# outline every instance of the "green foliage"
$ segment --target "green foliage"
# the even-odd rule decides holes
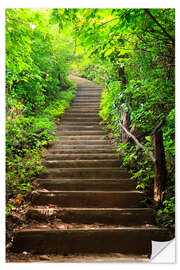
[[[6,9],[6,75],[6,82],[8,94],[18,100],[25,105],[27,112],[32,114],[42,110],[42,108],[58,97],[60,90],[65,90],[71,86],[71,83],[68,79],[66,60],[70,57],[71,51],[65,49],[67,42],[62,40],[58,47],[57,45],[61,38],[58,27],[49,24],[49,10],[18,9]]]
[[[45,109],[40,116],[24,116],[23,114],[24,106],[15,100],[10,99],[8,102],[8,109],[6,125],[6,172],[7,201],[15,200],[20,193],[24,197],[31,188],[32,190],[32,179],[42,171],[43,167],[40,162],[41,160],[41,152],[44,151],[44,147],[48,145],[49,142],[55,139],[53,135],[55,130],[54,125],[54,121],[59,119],[59,117],[65,110],[69,106],[70,102],[74,95],[75,88],[71,87],[68,91],[61,93],[61,98],[55,101]],[[9,203],[7,205],[7,212],[9,212],[12,207],[16,207]],[[39,134],[33,133],[36,131],[43,128],[45,130]]]
[[[170,197],[167,201],[166,199],[163,203],[163,205],[162,209],[159,209],[157,213],[157,221],[163,224],[164,224],[165,227],[168,227],[174,224],[175,214],[175,197],[174,196]]]
[[[65,40],[65,33],[63,36],[59,31],[58,26],[49,23],[50,17],[50,11],[43,9],[6,9],[6,102],[7,106],[6,125],[6,163],[7,213],[10,213],[12,208],[22,205],[26,205],[26,198],[29,191],[33,188],[32,183],[33,178],[39,174],[43,168],[41,165],[41,154],[49,143],[56,138],[54,136],[55,130],[55,121],[59,122],[59,117],[69,105],[71,100],[74,96],[75,88],[68,77],[68,60],[74,47],[67,47],[67,40]],[[35,132],[42,129],[40,133]]]

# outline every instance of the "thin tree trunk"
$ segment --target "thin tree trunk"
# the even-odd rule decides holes
[[[154,200],[157,202],[162,202],[163,198],[163,191],[165,188],[167,179],[166,168],[165,154],[164,150],[163,139],[162,130],[156,130],[153,137],[155,150],[155,169],[154,188]]]

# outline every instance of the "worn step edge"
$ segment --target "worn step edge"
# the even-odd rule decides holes
[[[97,108],[91,108],[93,107],[86,108],[88,107],[80,108],[74,108],[70,107],[65,111],[68,113],[95,113],[99,115],[99,110],[101,109]]]
[[[96,117],[92,118],[93,117],[85,118],[86,117],[82,118],[84,117],[80,118],[71,117],[67,116],[69,117],[63,116],[65,117],[61,117],[61,123],[64,122],[77,122],[81,123],[79,122],[83,123],[82,122],[87,124],[92,123],[98,123],[100,122],[100,118],[94,118]]]
[[[75,160],[47,160],[42,162],[41,164],[49,168],[65,168],[86,167],[86,168],[89,167],[117,167],[121,165],[120,160],[77,160],[73,159]]]
[[[61,179],[62,178],[56,179],[40,179],[38,177],[35,181],[36,186],[41,187],[39,188],[44,188],[50,191],[50,190],[69,191],[67,190],[73,191],[74,190],[82,191],[112,191],[129,191],[136,190],[137,183],[133,180],[129,180],[128,178],[124,179],[123,178],[113,179],[67,179],[69,178]]]
[[[74,131],[79,130],[77,131],[85,130],[83,131],[89,130],[94,131],[92,130],[97,130],[101,131],[104,126],[93,122],[93,123],[84,124],[83,122],[83,124],[79,122],[79,123],[76,122],[75,124],[73,121],[73,124],[69,122],[65,122],[65,120],[62,124],[61,121],[58,127],[57,126],[57,131],[61,131],[61,130],[70,128],[74,130]]]
[[[47,160],[67,160],[65,159],[72,160],[107,160],[111,159],[116,160],[116,159],[120,160],[120,156],[117,152],[117,154],[113,154],[105,153],[107,154],[102,153],[94,154],[86,154],[77,153],[73,154],[46,154],[46,156],[44,158]]]
[[[58,137],[63,136],[74,136],[72,137],[79,136],[102,136],[100,137],[106,136],[107,133],[105,131],[99,130],[94,130],[90,131],[87,130],[83,131],[57,131],[56,134]]]
[[[81,207],[94,208],[98,207],[103,208],[110,208],[114,207],[119,208],[138,208],[138,207],[142,208],[144,205],[143,201],[145,198],[144,193],[136,191],[43,191],[40,190],[33,193],[31,198],[33,205],[44,205],[51,204],[56,205],[62,207]]]
[[[92,119],[90,118],[94,119],[98,119],[98,120],[100,119],[99,114],[98,112],[89,113],[81,112],[76,113],[70,112],[65,112],[62,116],[61,114],[61,119],[63,119],[67,117],[70,118],[85,118],[87,120]]]
[[[49,153],[54,154],[72,154],[76,153],[76,154],[80,153],[83,154],[81,153],[87,154],[92,153],[90,154],[95,153],[117,153],[114,149],[110,148],[112,149],[96,149],[98,148],[94,149],[64,149],[60,148],[56,149],[50,148],[48,150]]]
[[[114,178],[128,178],[129,176],[127,171],[123,169],[117,168],[47,168],[49,169],[45,169],[44,172],[41,173],[41,178],[47,178],[45,177],[51,178],[64,177],[81,178],[81,179],[84,178],[90,179],[88,178],[93,178],[95,179],[104,177],[108,178],[109,177],[113,179]]]
[[[70,229],[66,230],[40,229],[24,229],[20,231],[15,231],[13,245],[11,249],[12,251],[17,252],[27,251],[35,253],[44,254],[49,254],[54,253],[58,254],[87,253],[103,253],[116,252],[128,254],[147,254],[150,258],[151,252],[151,240],[158,241],[169,241],[169,235],[167,238],[167,231],[163,230],[159,228],[143,228],[125,227],[127,228],[113,229],[93,229],[89,230],[77,229],[76,230]]]
[[[60,144],[56,145],[53,145],[51,149],[58,150],[58,151],[65,150],[74,150],[72,149],[79,150],[92,150],[93,148],[94,152],[96,150],[100,150],[104,149],[106,150],[110,149],[113,150],[113,146],[109,145],[105,144],[107,145],[89,145],[91,144],[87,145],[67,145],[69,144],[65,145],[66,144],[59,145]]]
[[[85,126],[95,126],[99,127],[97,126],[101,127],[101,126],[98,121],[91,121],[81,123],[83,122],[81,121],[76,121],[74,122],[63,120],[60,122],[61,127],[62,125],[75,126],[79,126],[85,128],[87,127]]]
[[[51,220],[55,219],[59,219],[65,222],[70,223],[74,222],[76,223],[91,224],[95,223],[108,224],[115,224],[120,226],[124,225],[127,226],[132,225],[136,225],[155,224],[155,217],[154,219],[155,214],[154,210],[150,208],[105,208],[107,209],[101,208],[55,208],[45,207],[43,208],[30,208],[26,213],[26,219],[36,220],[42,222],[50,218]]]
[[[81,140],[79,141],[88,140],[95,140],[93,141],[100,140],[106,140],[106,136],[104,135],[79,135],[77,134],[76,136],[71,134],[70,136],[69,134],[65,136],[61,135],[58,136],[58,139],[62,141],[69,140]]]
[[[75,145],[75,146],[79,145],[79,147],[86,145],[94,145],[94,147],[98,146],[97,147],[102,145],[103,146],[111,146],[112,148],[111,142],[107,140],[84,140],[78,139],[80,140],[59,140],[55,143],[54,147],[55,146],[59,147],[69,145],[67,146]]]

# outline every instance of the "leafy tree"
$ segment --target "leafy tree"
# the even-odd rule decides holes
[[[68,67],[67,60],[70,56],[72,50],[70,46],[66,50],[67,41],[64,34],[60,34],[58,26],[49,23],[50,17],[50,10],[42,9],[6,9],[6,105],[7,109],[6,122],[6,151],[7,157],[6,161],[7,201],[7,212],[19,205],[27,203],[26,196],[32,187],[32,179],[41,171],[42,167],[40,164],[42,148],[48,145],[49,141],[54,140],[53,134],[55,121],[59,122],[59,117],[69,105],[75,89],[68,77]],[[35,133],[38,130],[43,130],[39,134]]]

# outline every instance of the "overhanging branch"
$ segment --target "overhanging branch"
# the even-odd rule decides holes
[[[157,20],[151,13],[148,9],[144,9],[144,10],[153,20],[161,29],[164,33],[173,43],[174,45],[175,43],[175,39],[172,37],[171,36],[166,30]]]

